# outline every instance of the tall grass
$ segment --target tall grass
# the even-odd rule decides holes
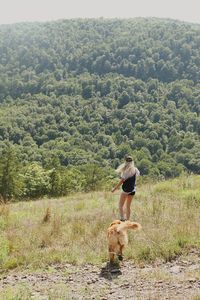
[[[0,259],[1,273],[8,269],[24,267],[33,268],[40,268],[52,263],[68,262],[76,264],[81,264],[86,262],[100,264],[108,259],[107,249],[106,232],[108,226],[112,220],[118,218],[118,200],[119,196],[108,192],[97,192],[85,194],[79,194],[59,199],[45,199],[26,203],[22,202],[0,206]],[[125,253],[126,257],[132,259],[137,263],[162,259],[169,262],[176,256],[189,251],[192,246],[200,249],[200,190],[199,186],[200,176],[187,176],[177,179],[151,184],[144,184],[138,187],[138,191],[133,201],[131,219],[142,224],[142,231],[129,233],[130,242]]]

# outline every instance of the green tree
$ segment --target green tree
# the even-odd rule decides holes
[[[61,194],[64,195],[68,195],[69,193],[73,193],[83,191],[88,189],[86,187],[87,183],[85,173],[78,169],[73,167],[66,168],[62,167],[60,171],[61,181]]]
[[[24,195],[25,197],[36,198],[44,196],[50,193],[51,189],[51,183],[50,185],[51,180],[50,175],[53,172],[44,170],[41,166],[35,163],[32,163],[26,167],[24,171],[23,178],[25,186],[24,189]]]
[[[9,200],[16,197],[20,196],[20,194],[22,186],[22,181],[20,180],[19,171],[19,165],[17,157],[15,152],[12,146],[8,144],[2,152],[0,160],[0,194],[4,200],[5,201]]]
[[[91,191],[97,190],[103,187],[103,186],[106,181],[106,177],[110,176],[109,175],[104,168],[101,167],[96,164],[89,164],[82,166],[80,170],[84,174],[86,182],[85,190],[87,191]]]
[[[137,166],[140,171],[141,175],[147,175],[149,174],[151,169],[153,166],[153,165],[149,160],[144,158],[145,159],[143,159],[137,163]]]

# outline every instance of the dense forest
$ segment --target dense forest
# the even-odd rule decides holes
[[[143,176],[162,178],[179,176],[183,171],[200,174],[200,26],[177,21],[151,18],[121,19],[103,19],[79,19],[42,23],[24,23],[0,26],[0,193],[4,199],[15,197],[38,197],[46,194],[53,195],[64,195],[68,192],[95,189],[105,185],[113,175],[113,170],[122,160],[125,154],[132,154],[136,164]]]

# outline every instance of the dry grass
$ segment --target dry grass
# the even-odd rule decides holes
[[[19,284],[20,285],[15,286],[15,288],[10,287],[6,288],[3,289],[0,293],[0,300],[28,300],[32,298],[31,296],[32,296],[30,289],[22,284],[21,285]]]
[[[111,221],[118,217],[118,196],[107,192],[98,192],[94,193],[83,194],[59,199],[45,199],[32,202],[23,202],[0,206],[0,240],[1,244],[0,253],[0,259],[1,273],[8,269],[26,267],[33,268],[40,268],[55,262],[69,262],[79,264],[87,262],[98,264],[107,261],[108,257],[107,251],[106,230]],[[138,192],[132,204],[132,220],[142,224],[142,231],[129,234],[130,242],[125,253],[126,257],[132,259],[139,263],[153,261],[158,258],[169,261],[179,254],[186,252],[192,247],[200,248],[200,201],[199,176],[190,176],[151,185],[149,184],[138,186]]]

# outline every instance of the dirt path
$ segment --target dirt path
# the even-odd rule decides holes
[[[158,263],[154,265],[146,265],[142,267],[136,267],[132,261],[125,261],[120,269],[115,268],[111,268],[107,265],[101,266],[86,265],[81,267],[68,264],[58,264],[50,267],[42,272],[28,273],[29,272],[17,273],[11,273],[1,279],[0,288],[0,293],[7,288],[16,289],[20,286],[27,288],[30,292],[30,299],[39,299],[43,300],[48,299],[97,299],[101,300],[132,299],[163,299],[181,299],[179,300],[188,299],[200,299],[200,254],[194,251],[190,253],[187,257],[179,257],[176,261],[165,263]]]

